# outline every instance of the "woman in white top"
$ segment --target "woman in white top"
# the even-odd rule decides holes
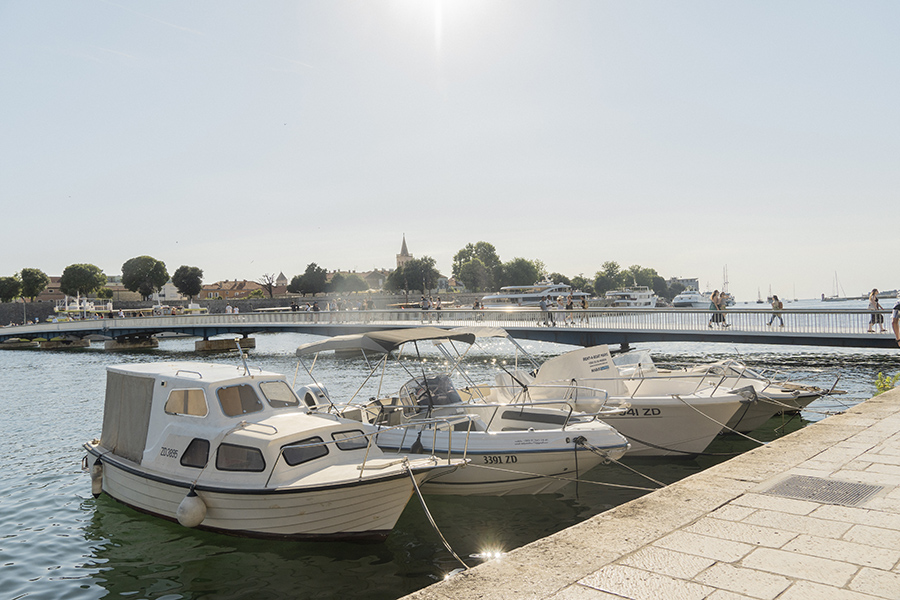
[[[868,332],[873,332],[873,326],[877,323],[880,327],[880,332],[882,333],[886,331],[883,324],[883,314],[873,312],[871,316],[869,325]],[[869,310],[876,311],[883,310],[878,300],[878,289],[873,289],[869,295]]]

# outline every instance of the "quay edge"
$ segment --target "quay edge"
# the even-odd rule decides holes
[[[605,598],[631,598],[706,597],[713,593],[786,598],[819,597],[857,597],[896,598],[900,583],[900,389],[895,389],[774,441],[521,548],[404,597],[403,600],[496,599],[599,600]],[[885,486],[883,491],[859,506],[850,508],[759,493],[789,474]],[[879,527],[882,535],[894,543],[879,542]],[[896,467],[870,470],[867,465]],[[720,530],[725,533],[703,535]]]

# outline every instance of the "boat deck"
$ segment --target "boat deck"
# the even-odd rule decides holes
[[[579,600],[683,598],[687,599],[734,600],[748,598],[790,600],[825,598],[844,600],[900,599],[900,389],[887,393],[775,441],[527,546],[406,597],[410,600],[446,600],[451,598]]]

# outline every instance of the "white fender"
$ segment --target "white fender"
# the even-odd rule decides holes
[[[176,512],[176,516],[179,523],[183,526],[191,528],[198,526],[205,519],[207,508],[202,499],[192,489],[180,503]]]
[[[98,459],[93,464],[90,471],[92,494],[96,499],[102,492],[102,483],[103,469],[102,462]]]

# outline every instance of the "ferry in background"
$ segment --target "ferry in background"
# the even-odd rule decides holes
[[[635,286],[621,290],[615,290],[606,292],[605,296],[611,307],[628,308],[655,308],[659,297],[649,288],[645,286]]]
[[[564,284],[556,283],[546,279],[529,286],[503,286],[498,293],[482,297],[481,303],[484,309],[492,309],[526,307],[538,307],[542,298],[549,297],[554,300],[560,297],[566,298],[571,295],[576,306],[580,306],[582,299],[589,300],[590,294],[577,290],[573,290],[571,286]]]

